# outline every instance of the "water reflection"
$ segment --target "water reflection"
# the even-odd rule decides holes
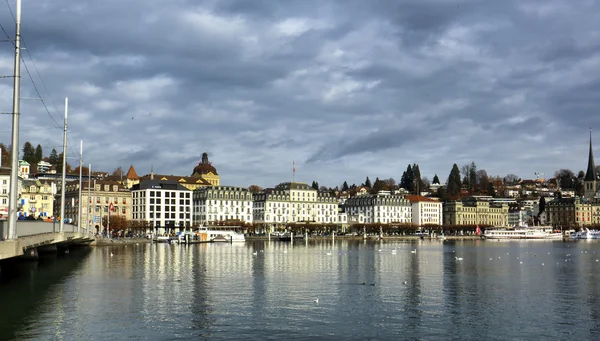
[[[301,242],[256,241],[238,244],[169,245],[163,244],[146,244],[96,248],[38,266],[33,263],[20,268],[20,279],[1,285],[5,296],[2,307],[15,307],[1,310],[0,339],[98,339],[100,334],[105,339],[235,339],[241,337],[260,339],[399,339],[531,339],[598,338],[600,326],[595,317],[600,311],[598,273],[600,266],[597,244],[526,242],[492,243],[481,241],[453,241],[379,242],[336,240],[321,241],[310,240]]]

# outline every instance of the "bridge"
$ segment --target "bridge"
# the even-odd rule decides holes
[[[37,258],[39,252],[45,251],[50,252],[60,249],[65,249],[72,245],[85,245],[91,243],[94,239],[93,235],[85,229],[78,230],[78,226],[64,223],[63,232],[59,231],[59,222],[53,222],[31,221],[24,220],[17,222],[16,230],[18,238],[7,240],[8,228],[8,221],[0,221],[0,260],[22,256]]]

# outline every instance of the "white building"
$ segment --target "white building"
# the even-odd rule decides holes
[[[442,225],[443,219],[443,211],[442,202],[432,198],[414,195],[405,196],[412,206],[412,223],[419,226],[426,225]]]
[[[533,214],[531,209],[523,207],[515,203],[510,203],[508,211],[508,226],[514,227],[515,226],[526,226]]]
[[[246,223],[253,223],[253,196],[247,189],[239,187],[223,186],[210,186],[197,189],[193,192],[193,223],[201,225],[210,225],[217,222],[232,221],[240,221]]]
[[[27,161],[21,160],[19,160],[19,171],[18,176],[21,178],[25,179],[29,178],[30,169],[30,165]]]
[[[10,188],[10,168],[6,168],[2,167],[0,170],[0,220],[5,220],[8,215],[8,208]]]
[[[37,173],[47,173],[51,171],[52,166],[53,165],[48,162],[42,160],[37,163]]]
[[[192,191],[191,191],[175,181],[151,180],[147,180],[135,185],[131,188],[132,204],[132,219],[150,222],[150,226],[157,228],[159,233],[163,233],[166,229],[191,227],[192,219]]]
[[[325,223],[346,223],[345,215],[339,213],[338,208],[337,199],[326,192],[320,192],[305,183],[295,182],[280,183],[275,189],[267,189],[254,195],[254,221],[257,223],[262,223],[274,225],[284,225],[288,223],[306,222]]]
[[[380,193],[354,197],[347,200],[344,205],[346,213],[351,221],[356,221],[358,217],[358,222],[367,223],[412,223],[412,207],[409,201],[402,195],[391,194],[381,191]]]

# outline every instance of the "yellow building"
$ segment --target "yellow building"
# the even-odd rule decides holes
[[[54,201],[53,192],[53,183],[46,181],[24,179],[21,182],[22,189],[20,198],[21,208],[20,212],[17,214],[28,216],[32,215],[36,218],[40,217],[45,218],[49,218],[53,216],[53,205]]]
[[[471,225],[494,226],[508,226],[508,205],[504,203],[491,203],[487,200],[472,198],[466,199],[467,200],[448,202],[443,205],[443,221],[445,225]]]
[[[91,232],[100,232],[101,226],[102,218],[108,215],[108,211],[111,204],[113,205],[113,210],[109,215],[123,215],[126,219],[131,220],[131,213],[132,201],[130,191],[119,182],[114,180],[93,180],[88,188],[88,181],[82,181],[82,222],[80,226],[84,228],[90,227]],[[77,223],[80,206],[79,203],[79,181],[71,181],[66,184],[65,189],[65,218]],[[57,195],[57,211],[60,212],[60,192]],[[97,226],[100,230],[93,230]]]
[[[573,198],[557,198],[547,203],[546,208],[549,223],[556,227],[564,229],[600,224],[600,203],[595,202],[579,197],[575,197]]]

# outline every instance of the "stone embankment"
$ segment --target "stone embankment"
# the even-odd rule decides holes
[[[114,239],[106,238],[97,238],[89,245],[94,246],[109,246],[120,245],[133,244],[150,243],[152,239],[146,238],[112,238]]]

